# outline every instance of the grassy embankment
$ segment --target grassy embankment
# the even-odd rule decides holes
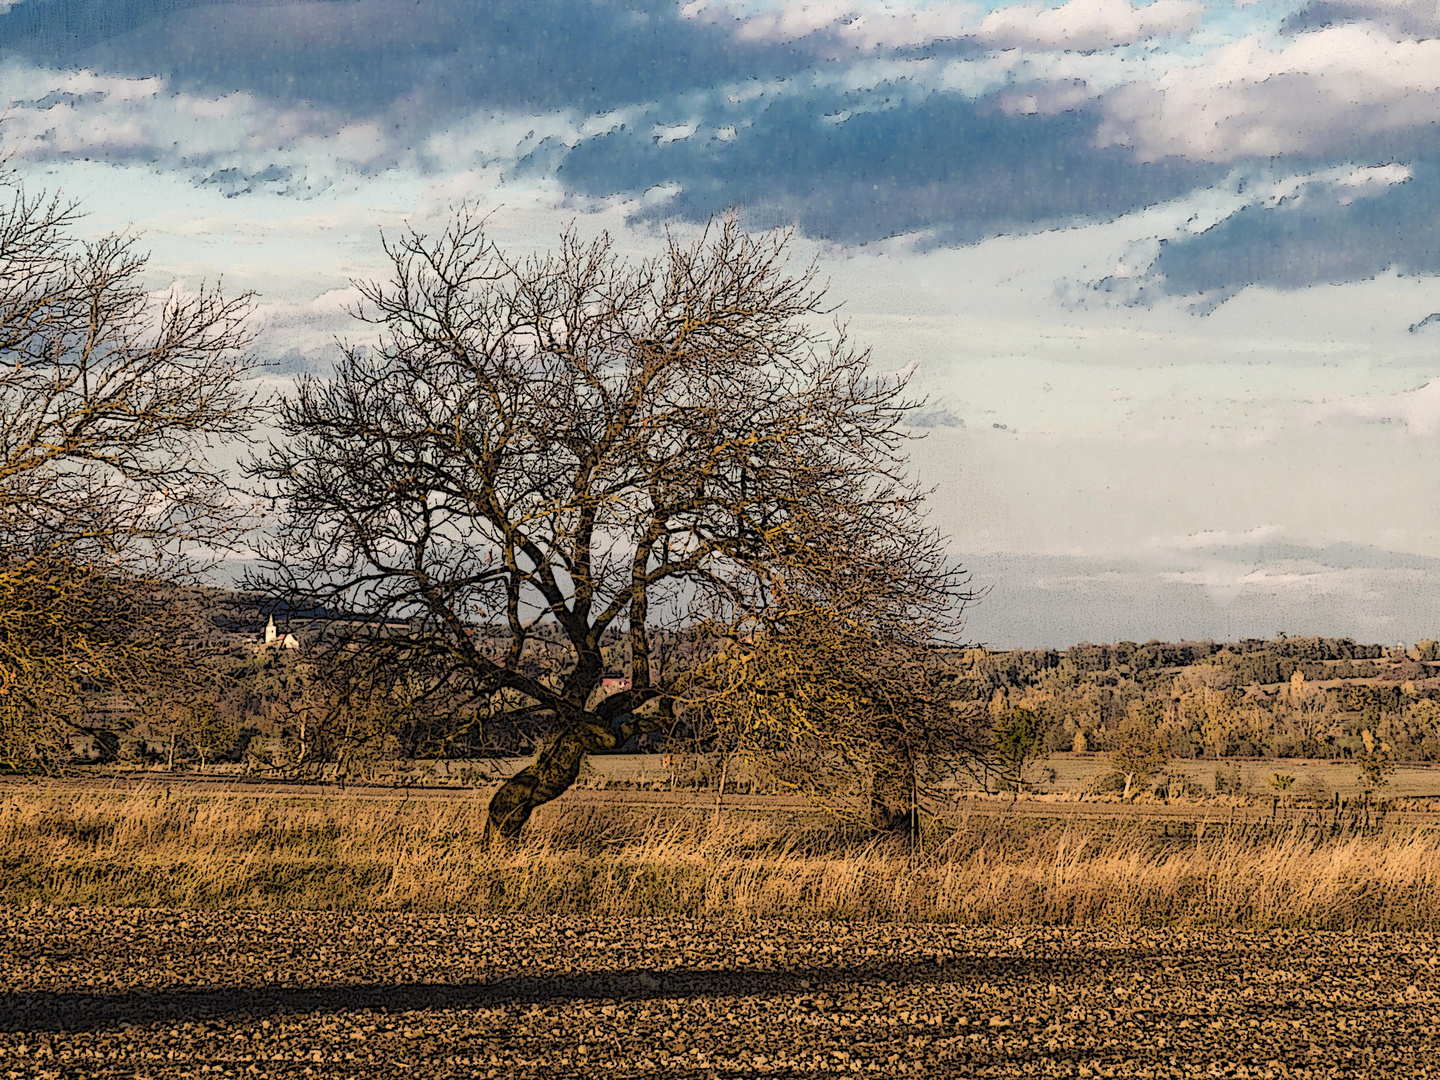
[[[902,838],[862,838],[821,821],[784,821],[755,812],[731,815],[553,804],[539,812],[521,845],[495,850],[482,845],[482,800],[477,794],[419,800],[315,799],[140,790],[122,794],[36,786],[0,791],[0,903],[242,909],[284,908],[758,918],[1080,925],[1205,924],[1405,929],[1440,929],[1440,834],[1396,828],[1365,836],[1322,837],[1297,828],[1266,833],[1215,830],[1180,841],[1139,822],[1020,822],[981,816],[956,819],[948,836],[932,836],[922,858]]]

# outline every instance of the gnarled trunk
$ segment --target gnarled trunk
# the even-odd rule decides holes
[[[597,717],[588,716],[570,725],[543,748],[534,762],[503,783],[489,802],[487,813],[487,835],[508,839],[516,839],[536,808],[559,797],[575,783],[587,754],[601,750],[616,750],[635,736],[659,729],[663,722],[657,717],[632,717],[624,724],[612,728]]]
[[[874,769],[870,797],[870,819],[872,828],[882,831],[899,831],[910,827],[914,800],[914,777],[910,762],[902,758],[888,760]]]

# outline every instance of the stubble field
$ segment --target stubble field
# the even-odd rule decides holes
[[[781,806],[715,814],[710,808],[596,804],[592,796],[547,808],[518,848],[482,849],[475,796],[327,795],[149,788],[107,791],[53,785],[5,786],[0,802],[0,1077],[357,1076],[629,1077],[878,1076],[1440,1076],[1440,839],[1426,819],[1351,832],[1309,817],[1268,825],[1200,806],[1208,832],[1175,821],[968,815],[938,824],[921,850],[901,839],[865,840]]]

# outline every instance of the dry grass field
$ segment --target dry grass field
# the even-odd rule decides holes
[[[1380,819],[1302,814],[1267,823],[1263,806],[1249,820],[1231,807],[1194,804],[1187,819],[1060,816],[1068,804],[1030,803],[1022,816],[1001,800],[970,803],[927,826],[922,839],[856,834],[786,800],[773,812],[763,812],[764,799],[747,800],[748,809],[716,815],[708,802],[681,794],[665,797],[670,806],[633,805],[578,792],[543,808],[518,846],[489,847],[482,838],[484,791],[359,798],[343,793],[295,796],[180,784],[108,790],[60,783],[0,786],[0,904],[192,909],[283,909],[809,921],[852,920],[989,925],[1137,926],[1224,925],[1392,930],[1440,928],[1440,819],[1412,814],[1425,824],[1378,824]]]
[[[1428,812],[1364,824],[1314,816],[1237,819],[1212,803],[1189,806],[1189,818],[1066,816],[1092,804],[972,802],[929,827],[923,843],[851,834],[787,800],[733,799],[725,812],[685,794],[577,792],[542,810],[522,844],[493,850],[480,842],[484,792],[323,792],[179,784],[126,786],[14,783],[0,786],[0,1076],[820,1076],[1440,1076],[1440,824]]]

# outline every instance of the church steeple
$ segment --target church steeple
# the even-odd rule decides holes
[[[274,643],[277,637],[277,631],[272,614],[269,618],[265,631],[264,643],[268,646]]]

